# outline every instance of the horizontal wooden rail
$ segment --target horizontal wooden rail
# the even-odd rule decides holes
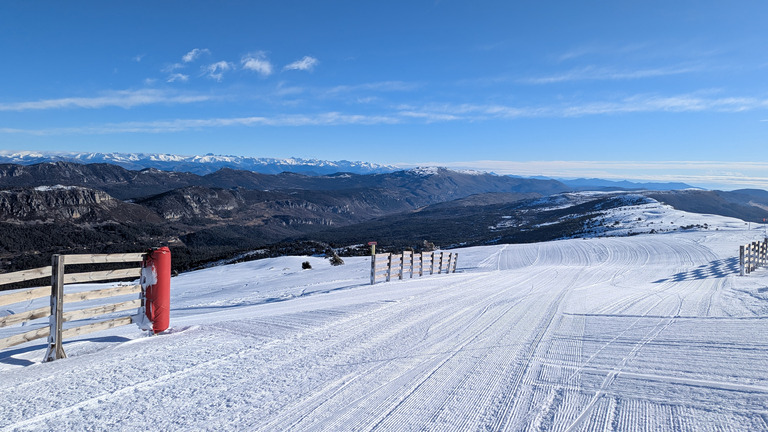
[[[50,266],[24,270],[8,273],[0,274],[0,285],[2,285],[39,279],[51,276],[52,267]]]
[[[0,317],[0,327],[4,327],[16,324],[19,324],[25,321],[37,319],[46,317],[50,316],[50,308],[51,307],[47,306],[23,312]]]
[[[63,298],[65,303],[76,302],[91,300],[122,295],[136,294],[141,292],[141,285],[128,285],[95,290],[85,291],[81,292],[64,294]]]
[[[141,275],[141,268],[135,268],[112,270],[98,271],[83,273],[64,274],[64,284],[106,281],[131,278],[139,278]]]
[[[384,279],[389,282],[394,275],[401,280],[407,277],[412,278],[416,275],[421,276],[428,272],[428,274],[441,273],[452,273],[456,271],[458,253],[433,252],[417,254],[409,251],[405,251],[401,254],[376,254],[371,256],[371,284],[375,284],[380,279]]]
[[[0,294],[0,306],[2,306],[36,299],[50,296],[51,292],[51,288],[49,287],[42,287],[27,289],[23,291],[15,292],[7,294]]]
[[[50,332],[50,327],[46,326],[39,329],[34,330],[4,338],[0,340],[0,349],[4,349],[27,342],[37,339],[43,338],[48,336]]]
[[[143,260],[145,255],[144,253],[120,253],[118,254],[78,254],[64,255],[65,265],[90,264],[120,263],[135,262],[139,262]]]
[[[50,277],[51,286],[25,289],[6,294],[0,294],[0,307],[49,297],[50,305],[0,317],[0,328],[21,324],[38,319],[50,317],[50,322],[47,326],[0,339],[0,350],[37,339],[48,337],[48,348],[43,361],[48,361],[66,357],[62,344],[62,339],[133,323],[132,316],[127,316],[90,323],[77,327],[64,329],[62,323],[95,318],[112,313],[123,312],[142,307],[144,301],[142,297],[111,304],[64,311],[63,305],[117,296],[122,296],[142,293],[142,285],[134,284],[70,293],[65,293],[65,286],[73,284],[111,281],[142,278],[142,268],[137,263],[134,267],[98,271],[66,273],[65,266],[134,263],[144,262],[147,253],[120,253],[116,254],[85,254],[53,255],[51,266],[0,274],[0,285],[31,281]]]
[[[88,318],[115,312],[123,311],[140,307],[142,302],[139,298],[134,300],[112,304],[99,306],[91,308],[77,310],[63,313],[63,321],[65,322]]]
[[[111,320],[103,321],[63,330],[62,333],[63,338],[68,338],[82,335],[94,332],[108,329],[124,325],[132,324],[132,318],[128,316],[126,317],[116,318]]]

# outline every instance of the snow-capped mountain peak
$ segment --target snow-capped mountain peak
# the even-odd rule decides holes
[[[144,153],[134,153],[68,152],[8,151],[0,151],[0,163],[9,163],[27,165],[48,162],[64,161],[88,164],[93,163],[108,163],[118,165],[127,169],[138,170],[146,168],[154,168],[167,171],[181,171],[204,175],[226,167],[269,174],[274,174],[287,171],[308,174],[322,175],[340,172],[349,172],[357,174],[366,174],[392,172],[398,167],[358,161],[330,161],[314,159],[293,158],[262,158],[227,155],[217,155],[210,153],[203,155],[183,155]]]

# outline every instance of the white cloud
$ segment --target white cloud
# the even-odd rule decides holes
[[[256,126],[320,126],[357,125],[395,124],[400,122],[399,118],[391,116],[346,114],[337,112],[327,112],[305,115],[282,115],[269,117],[265,116],[195,119],[178,119],[163,121],[112,123],[96,126],[42,129],[0,128],[0,133],[13,134],[22,134],[46,136],[51,135],[88,134],[145,133],[169,133],[206,128]]]
[[[641,94],[614,101],[601,101],[555,105],[533,106],[510,106],[494,104],[429,104],[421,106],[402,105],[398,108],[402,116],[430,118],[433,122],[438,120],[477,121],[496,119],[535,118],[561,118],[613,114],[649,112],[742,112],[768,108],[768,99],[751,97],[713,97],[698,93],[669,96]]]
[[[134,56],[132,60],[138,63],[139,61],[140,63],[145,55],[146,54],[142,54]]]
[[[172,73],[166,80],[166,82],[171,83],[178,81],[183,82],[185,82],[189,80],[189,76],[184,74],[178,73]]]
[[[95,109],[109,107],[132,108],[138,106],[157,104],[184,104],[210,100],[212,96],[174,93],[155,89],[112,91],[94,97],[77,97],[50,99],[35,101],[8,103],[0,103],[0,111],[23,111],[80,108]]]
[[[333,87],[324,92],[327,94],[332,94],[349,93],[359,91],[378,91],[382,92],[403,91],[410,91],[419,87],[419,84],[401,81],[384,81],[382,82],[367,83],[352,85],[342,85]]]
[[[547,76],[521,79],[519,82],[529,84],[550,84],[564,82],[592,80],[627,80],[647,78],[675,75],[690,73],[700,70],[700,68],[689,66],[681,66],[661,68],[651,68],[631,70],[618,70],[610,68],[600,68],[592,66],[587,66],[578,69],[574,69],[560,74]]]
[[[293,70],[312,71],[316,65],[320,62],[315,58],[308,56],[304,56],[303,58],[287,65],[282,70]]]
[[[173,63],[161,69],[162,72],[168,73],[172,73],[178,69],[182,69],[186,67],[184,64],[178,63]]]
[[[183,62],[185,63],[189,63],[194,61],[198,58],[203,54],[210,54],[210,51],[207,49],[201,49],[195,48],[190,51],[182,57]]]
[[[265,77],[271,75],[273,72],[273,67],[271,63],[266,57],[266,53],[261,51],[252,53],[242,57],[241,62],[243,69],[244,69],[256,72]]]
[[[231,63],[224,61],[220,61],[206,66],[205,65],[204,70],[208,77],[215,80],[220,82],[222,80],[224,72],[226,72],[234,69],[234,67]]]

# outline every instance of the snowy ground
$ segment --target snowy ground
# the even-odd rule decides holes
[[[321,258],[289,257],[211,268],[173,278],[171,331],[147,338],[133,325],[90,335],[64,343],[69,359],[42,364],[43,346],[39,341],[0,352],[0,385],[7,397],[0,399],[0,430],[490,430],[741,431],[768,430],[768,270],[761,270],[747,277],[738,277],[737,246],[763,238],[763,230],[749,230],[733,219],[707,217],[708,229],[649,235],[459,249],[459,273],[369,285],[369,260],[348,258],[343,267],[332,267]],[[638,217],[616,213],[622,224]],[[309,259],[314,269],[301,271],[301,262]],[[676,212],[652,216],[668,221]]]

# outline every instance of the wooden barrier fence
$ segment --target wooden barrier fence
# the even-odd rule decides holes
[[[768,264],[768,237],[761,242],[753,242],[749,244],[740,246],[740,275],[743,276],[750,273],[758,268]]]
[[[390,281],[392,277],[396,277],[401,280],[407,277],[412,279],[415,275],[420,277],[425,274],[444,273],[452,273],[456,271],[458,253],[447,253],[442,251],[425,253],[423,252],[416,254],[406,251],[400,254],[383,253],[371,255],[371,286],[380,280]]]
[[[41,318],[50,317],[48,326],[25,332],[0,339],[0,350],[43,337],[48,337],[48,348],[43,361],[49,361],[66,357],[62,344],[63,339],[124,325],[133,323],[132,316],[125,316],[65,329],[62,323],[100,316],[106,314],[140,308],[144,304],[141,296],[133,300],[87,308],[64,311],[64,306],[101,298],[142,293],[142,285],[118,286],[109,288],[69,293],[65,292],[65,285],[125,279],[139,279],[142,275],[142,266],[112,270],[93,271],[84,273],[66,273],[65,269],[67,265],[130,263],[144,261],[146,253],[127,253],[123,254],[91,254],[53,255],[51,266],[2,274],[0,274],[0,286],[50,277],[50,286],[32,288],[5,294],[0,293],[0,307],[47,297],[50,297],[50,306],[43,307],[0,317],[0,328],[24,323]]]

